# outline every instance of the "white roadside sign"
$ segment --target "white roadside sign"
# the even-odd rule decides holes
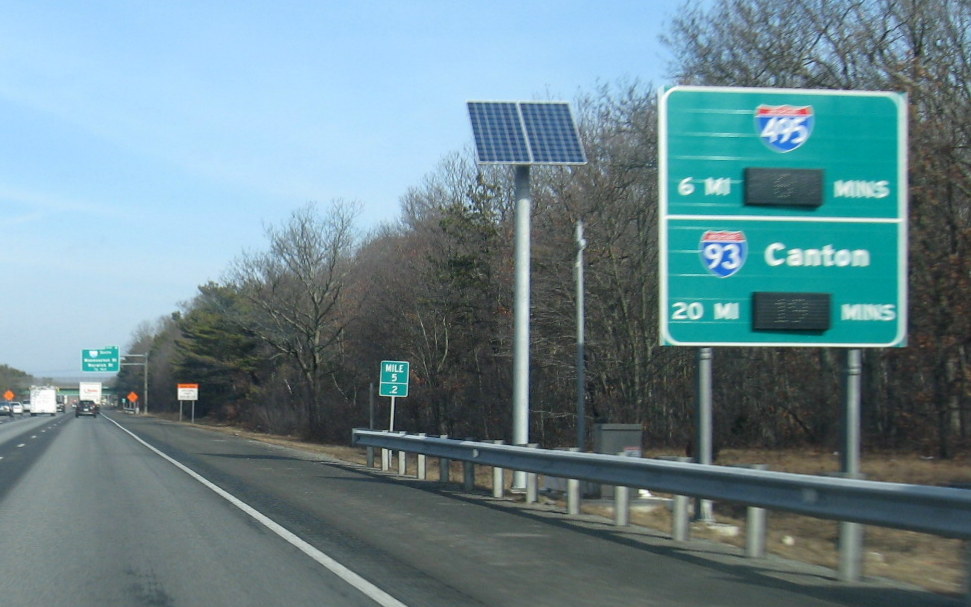
[[[178,388],[177,399],[180,401],[194,401],[198,400],[198,384],[178,384]]]

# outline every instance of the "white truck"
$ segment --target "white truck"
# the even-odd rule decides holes
[[[52,386],[31,386],[30,391],[30,415],[35,416],[39,414],[49,414],[53,416],[57,414],[57,389]]]
[[[92,401],[99,406],[102,404],[102,382],[79,382],[79,400],[88,400]]]

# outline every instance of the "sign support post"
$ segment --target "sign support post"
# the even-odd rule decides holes
[[[712,367],[713,349],[709,347],[698,348],[697,371],[697,381],[696,434],[694,452],[694,461],[700,464],[713,464],[712,429],[713,408],[712,403]],[[714,522],[712,501],[700,499],[696,501],[696,509],[695,516],[697,520],[706,523]]]
[[[849,348],[846,352],[844,418],[842,422],[843,444],[841,450],[841,469],[843,476],[852,479],[860,479],[860,412],[862,384],[862,350]],[[861,578],[863,567],[863,542],[864,526],[858,523],[841,521],[839,527],[838,552],[839,550],[838,576],[841,581],[855,581]]]

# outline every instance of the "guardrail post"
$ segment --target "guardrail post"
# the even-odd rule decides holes
[[[674,495],[672,503],[672,539],[679,542],[687,541],[690,537],[690,497],[682,495]],[[672,461],[684,463],[692,462],[691,458],[674,456],[662,456],[657,459],[665,461]]]
[[[474,491],[475,483],[475,467],[473,461],[467,460],[463,462],[463,491],[470,492]],[[474,438],[467,438],[466,441],[474,441]],[[477,455],[474,450],[474,455]]]
[[[625,527],[629,525],[630,515],[630,489],[625,486],[616,486],[614,490],[614,522],[615,526]]]
[[[538,500],[538,485],[537,474],[534,472],[527,472],[526,477],[526,503],[536,503]],[[538,443],[529,443],[526,447],[533,448],[538,448]]]
[[[574,516],[580,514],[581,508],[581,498],[580,481],[577,479],[567,479],[567,495],[568,515]],[[579,452],[579,447],[572,447],[567,449],[569,452]]]
[[[581,482],[577,479],[567,479],[568,514],[573,515],[580,515],[582,505],[581,494]]]
[[[838,580],[846,582],[854,582],[859,581],[862,575],[863,561],[863,524],[841,521],[839,525],[839,555]]]
[[[382,448],[381,453],[381,470],[386,473],[390,468],[391,451],[386,448]],[[386,432],[385,430],[381,432]]]
[[[679,542],[684,542],[688,540],[690,536],[689,513],[690,500],[688,496],[679,495],[675,495],[673,501],[672,539]]]
[[[474,464],[469,461],[463,461],[463,488],[466,492],[470,492],[474,490],[475,482],[475,477]]]
[[[375,462],[374,451],[374,447],[368,446],[366,449],[366,467],[370,469],[374,467]]]
[[[427,456],[420,452],[417,456],[417,465],[416,475],[419,480],[427,480]],[[424,438],[427,436],[426,433],[419,433],[417,437]]]
[[[504,468],[497,466],[493,466],[493,490],[492,494],[494,498],[502,498],[504,495]],[[505,442],[501,440],[496,440],[492,442],[497,445],[501,445]]]
[[[439,458],[439,472],[440,482],[445,483],[449,483],[450,471],[450,460],[446,458]],[[439,437],[443,439],[447,439],[449,435],[445,434]]]
[[[630,488],[625,486],[614,486],[614,520],[615,526],[628,526],[630,519]],[[632,453],[624,451],[617,454],[623,457],[634,455]]]
[[[749,506],[747,510],[746,535],[746,556],[750,558],[765,558],[766,554],[766,518],[767,512],[764,508]],[[764,464],[756,464],[747,467],[757,470],[765,470],[769,467]]]
[[[397,454],[398,458],[398,472],[399,476],[406,476],[407,468],[407,452],[403,450],[398,450]],[[406,437],[408,432],[404,431],[400,431],[396,434],[401,437]]]

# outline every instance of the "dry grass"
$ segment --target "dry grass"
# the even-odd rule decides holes
[[[866,526],[864,575],[892,579],[916,585],[934,592],[957,595],[962,592],[966,568],[964,542],[921,533]],[[767,548],[769,553],[782,557],[837,569],[838,523],[780,512],[773,512],[769,514]],[[936,460],[909,454],[874,453],[863,456],[861,467],[868,480],[934,485],[971,484],[971,463],[964,459]],[[834,474],[839,471],[839,459],[836,454],[805,450],[725,450],[720,453],[718,463],[724,465],[767,464],[771,470],[818,475]],[[214,429],[261,441],[328,455],[343,461],[366,465],[365,449],[305,443],[290,437],[271,436],[242,431],[237,428],[209,426]],[[745,509],[728,504],[716,504],[714,514],[721,530],[725,524],[736,526],[742,531],[734,538],[700,523],[692,524],[691,537],[710,539],[744,548]],[[669,532],[672,527],[671,511],[665,507],[647,511],[631,511],[631,524]],[[476,468],[476,487],[491,492],[492,468],[480,466]],[[612,511],[602,506],[584,505],[583,512],[612,518]],[[461,462],[451,462],[450,481],[462,483],[463,474]],[[429,481],[440,481],[438,462],[430,457],[427,473]],[[409,458],[407,474],[416,475],[415,458]],[[671,452],[651,452],[646,457],[667,455]],[[506,474],[506,488],[510,487],[511,475]],[[390,468],[397,471],[397,461]]]

